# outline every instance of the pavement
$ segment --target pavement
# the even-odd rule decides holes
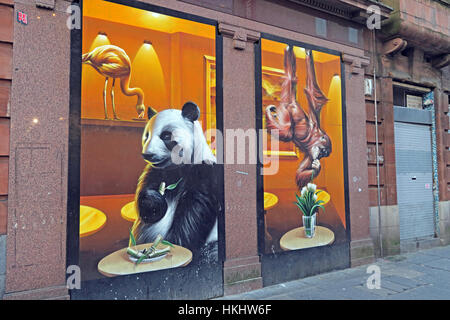
[[[450,246],[446,246],[380,259],[371,265],[367,265],[328,273],[276,285],[241,294],[224,297],[220,299],[247,300],[364,300],[450,300]],[[379,288],[368,289],[377,285],[374,265],[379,267]],[[367,284],[370,276],[369,288]]]

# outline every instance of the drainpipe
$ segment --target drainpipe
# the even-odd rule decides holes
[[[379,145],[378,122],[378,113],[377,90],[377,78],[376,71],[377,73],[376,66],[377,62],[376,57],[376,31],[374,28],[373,33],[373,42],[374,58],[373,62],[374,66],[373,72],[374,88],[374,108],[375,128],[376,150],[376,168],[377,190],[377,195],[378,217],[378,235],[380,250],[380,257],[384,256],[383,255],[383,248],[381,226],[382,226],[381,221],[381,199],[380,178],[380,174],[379,151]]]

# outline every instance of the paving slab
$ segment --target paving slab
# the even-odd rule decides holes
[[[409,263],[422,264],[433,261],[441,259],[441,257],[437,255],[433,255],[420,253],[416,253],[407,256],[405,262]]]
[[[396,294],[398,292],[385,288],[381,287],[380,289],[368,289],[366,285],[362,285],[360,286],[354,287],[360,290],[360,292],[364,292],[367,294],[371,294],[385,298],[386,298],[389,296]]]
[[[426,250],[420,251],[421,254],[434,255],[444,258],[450,259],[450,250],[448,247],[450,246],[445,246],[447,247],[440,247]]]
[[[356,268],[337,271],[284,283],[239,295],[224,297],[230,299],[297,300],[352,300],[390,300],[395,299],[424,300],[450,300],[450,246],[435,248],[377,260],[375,264],[381,269],[381,289],[368,289],[366,283],[368,278],[371,274],[366,273],[368,266],[361,266]]]
[[[431,261],[424,263],[425,266],[443,270],[448,271],[450,272],[450,259],[444,259],[446,258],[442,259]]]
[[[383,267],[381,268],[381,272],[382,276],[387,276],[385,275],[392,276],[396,276],[410,278],[414,278],[412,279],[419,277],[423,275],[423,273],[403,264],[403,265],[396,267],[387,268]]]
[[[433,285],[426,285],[420,287],[397,294],[389,298],[400,300],[450,300],[450,290],[446,290],[440,287]]]
[[[408,289],[411,289],[420,286],[428,284],[428,282],[420,280],[416,278],[413,279],[394,275],[389,275],[391,276],[384,276],[381,281],[385,281],[386,280],[403,286]]]
[[[0,275],[0,299],[1,301],[5,292],[5,277],[7,276],[3,275]]]
[[[383,279],[382,277],[381,282],[381,287],[388,290],[393,291],[397,293],[400,293],[405,291],[417,287],[415,286],[413,287],[404,285],[394,282],[390,281],[385,278]]]

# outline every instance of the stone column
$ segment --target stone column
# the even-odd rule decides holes
[[[446,245],[450,244],[450,204],[449,197],[450,195],[447,183],[449,180],[450,170],[448,166],[450,163],[450,156],[449,158],[450,151],[447,149],[448,145],[446,137],[450,128],[448,96],[440,88],[435,90],[436,127],[438,164],[439,190],[439,220],[438,224],[439,230],[439,238],[442,245]]]
[[[256,144],[250,143],[250,139],[246,139],[245,144],[236,139],[234,143],[234,152],[226,151],[232,142],[233,136],[226,134],[238,129],[249,132],[251,137],[255,132],[255,67],[254,42],[259,40],[259,33],[230,25],[219,23],[219,31],[223,36],[223,114],[225,153],[224,157],[225,161],[224,175],[225,189],[225,243],[226,249],[224,267],[224,294],[228,295],[257,289],[262,287],[261,266],[258,252],[257,233],[257,189],[256,164],[249,164],[249,155],[256,155]],[[237,164],[237,153],[245,152],[246,159],[245,164]]]
[[[15,3],[15,10],[28,14],[28,25],[14,23],[13,75],[11,102],[11,142],[10,147],[7,256],[6,287],[5,299],[23,299],[68,298],[68,293],[65,285],[66,263],[67,169],[68,148],[70,49],[70,30],[65,26],[68,15],[65,11],[70,2],[58,1],[53,10],[39,9],[34,1],[21,1]]]
[[[368,165],[365,155],[367,154],[366,123],[366,114],[364,90],[364,72],[363,68],[369,64],[369,60],[344,54],[343,58],[345,65],[346,109],[347,151],[348,155],[348,183],[349,201],[348,208],[350,212],[350,226],[351,238],[350,247],[351,267],[372,262],[374,259],[373,244],[369,230],[370,224],[369,213],[368,176]]]

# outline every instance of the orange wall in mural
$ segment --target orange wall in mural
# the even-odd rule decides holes
[[[346,226],[343,143],[341,75],[340,73],[341,63],[339,56],[313,51],[317,81],[319,86],[329,100],[322,110],[320,116],[320,127],[330,137],[332,145],[332,151],[330,155],[321,159],[321,173],[313,179],[318,188],[327,191],[331,196],[331,201],[326,206],[326,213],[319,212],[318,220],[330,225],[339,225],[345,230]],[[279,170],[276,175],[264,175],[264,191],[272,193],[278,197],[279,201],[275,207],[266,212],[266,225],[274,239],[279,239],[283,233],[301,225],[302,215],[298,208],[293,203],[295,199],[295,193],[301,193],[297,186],[295,177],[297,169],[304,157],[302,153],[297,150],[296,155],[280,156],[279,161]],[[278,83],[281,89],[284,73],[284,51],[287,45],[283,43],[262,39],[262,56],[263,82],[265,70],[269,68],[277,69],[283,72]],[[306,85],[306,71],[305,52],[303,48],[295,47],[294,52],[296,56],[296,72],[298,80],[297,87],[297,100],[304,111],[308,112],[308,104],[304,89]],[[268,85],[263,83],[263,117],[267,106],[271,104],[278,104],[271,101],[266,101],[267,92],[264,87]],[[296,150],[293,142],[280,142],[280,150]],[[271,164],[266,164],[264,168],[268,168]],[[279,101],[279,96],[274,99]]]
[[[191,100],[198,104],[201,109],[204,120],[206,120],[205,97],[205,55],[215,56],[215,30],[213,26],[203,25],[189,21],[147,12],[133,8],[124,7],[108,3],[107,14],[99,9],[103,2],[93,1],[87,3],[84,9],[85,16],[83,22],[83,53],[89,52],[99,45],[108,44],[115,45],[125,50],[132,63],[131,72],[130,87],[137,87],[142,89],[145,95],[144,102],[145,106],[150,106],[157,110],[162,110],[170,107],[180,109],[184,102]],[[89,65],[83,65],[82,70],[83,85],[82,90],[82,119],[104,119],[103,96],[105,78]],[[122,120],[128,120],[137,119],[136,107],[137,96],[125,96],[120,89],[119,78],[115,84],[115,99],[118,116]],[[112,112],[110,91],[113,79],[109,79],[107,94],[108,115],[112,119]],[[147,23],[152,29],[145,27]]]

